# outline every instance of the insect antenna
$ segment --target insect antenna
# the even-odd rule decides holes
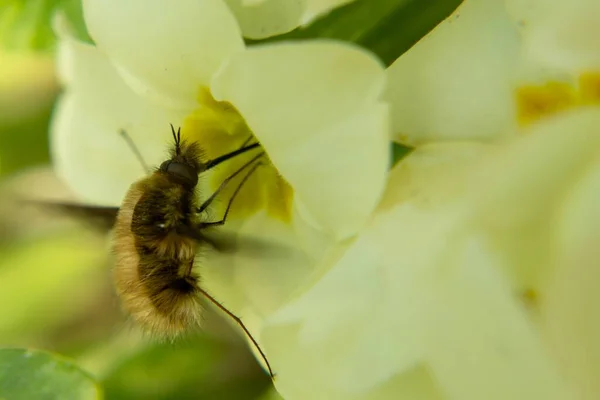
[[[238,324],[243,330],[249,338],[253,344],[259,352],[267,367],[270,375],[271,379],[275,379],[275,375],[272,370],[269,362],[265,354],[259,345],[240,318],[238,317],[221,304],[213,297],[202,288],[198,287],[198,291],[201,293],[211,302],[224,312]]]
[[[180,133],[180,128],[179,126],[176,133],[174,127],[172,124],[170,124],[175,144],[176,154],[176,155],[180,155],[181,136]]]
[[[130,148],[144,169],[147,173],[150,173],[150,169],[139,151],[139,150],[131,138],[127,133],[125,130],[121,129],[120,131],[120,135],[124,138]]]

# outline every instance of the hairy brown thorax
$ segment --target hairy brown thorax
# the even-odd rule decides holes
[[[115,275],[117,290],[123,301],[124,309],[145,329],[156,334],[172,337],[198,322],[200,315],[198,276],[192,272],[199,241],[187,235],[188,228],[198,225],[197,214],[196,188],[197,176],[203,167],[199,160],[200,152],[197,146],[180,143],[165,163],[148,177],[133,184],[126,195],[122,206],[118,214],[115,229],[114,251],[116,255]]]

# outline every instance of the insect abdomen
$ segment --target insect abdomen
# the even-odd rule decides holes
[[[201,308],[197,291],[197,277],[191,271],[195,256],[196,242],[173,232],[167,235],[162,234],[152,226],[143,225],[144,215],[137,214],[149,210],[145,200],[147,193],[144,179],[131,187],[119,212],[115,228],[114,252],[116,256],[115,275],[116,287],[124,308],[138,324],[151,333],[159,336],[174,337],[199,323]],[[133,220],[137,220],[138,232],[132,228]]]

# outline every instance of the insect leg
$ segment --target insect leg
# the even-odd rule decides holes
[[[260,162],[258,162],[253,165],[237,187],[229,201],[223,217],[221,220],[212,222],[203,222],[198,225],[198,228],[201,229],[212,226],[219,226],[223,225],[226,221],[227,217],[232,205],[234,200],[247,180],[258,167],[263,164]]]
[[[241,148],[245,147],[252,139],[253,137],[253,135],[250,135],[243,143],[240,147]]]
[[[203,212],[212,202],[216,196],[220,193],[227,183],[262,156],[264,155],[264,152],[261,152],[250,160],[229,176],[223,180],[223,181],[220,185],[210,197],[203,202],[197,211],[199,213]],[[239,186],[234,193],[233,198],[239,190]],[[248,175],[243,179],[242,184],[247,179]],[[251,169],[255,170],[258,164]]]
[[[259,352],[267,367],[270,375],[273,380],[275,377],[275,375],[272,371],[271,367],[267,358],[263,351],[251,334],[244,324],[241,319],[234,314],[221,304],[213,297],[200,287],[196,288],[210,301],[235,321],[244,331]]]
[[[139,150],[135,145],[135,144],[131,138],[127,133],[125,130],[121,129],[119,133],[121,134],[121,135],[125,140],[144,169],[147,173],[151,173],[150,169],[144,160]]]

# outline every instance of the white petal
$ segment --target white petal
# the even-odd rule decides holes
[[[326,14],[330,12],[334,9],[346,5],[356,0],[306,0],[306,7],[302,21],[303,21],[303,24],[309,24],[313,20]]]
[[[524,50],[534,62],[546,68],[555,68],[577,72],[600,68],[600,44],[597,39],[600,34],[600,26],[596,23],[600,17],[600,4],[594,0],[578,0],[570,2],[552,1],[538,2],[538,12],[534,13],[519,8],[519,12],[524,15],[520,18],[525,27],[523,36],[525,45]]]
[[[490,145],[478,142],[439,142],[419,146],[393,167],[389,174],[385,192],[378,207],[378,211],[383,211],[405,202],[409,202],[422,209],[432,209],[449,206],[456,200],[461,201],[463,196],[470,189],[472,171],[479,167],[479,162],[493,151],[495,147]]]
[[[600,384],[597,378],[600,368],[600,315],[597,308],[600,303],[600,292],[597,285],[600,280],[600,270],[597,263],[600,258],[600,248],[597,241],[600,236],[600,209],[598,205],[600,198],[600,151],[594,162],[582,178],[574,179],[576,187],[571,190],[559,213],[557,242],[556,273],[552,277],[551,282],[541,295],[544,326],[548,328],[553,345],[557,350],[568,376],[579,390],[582,399],[596,399],[600,394]]]
[[[259,3],[247,4],[247,1],[241,0],[225,0],[232,12],[235,16],[245,37],[253,39],[260,39],[285,33],[290,31],[298,27],[305,7],[306,0],[264,0]]]
[[[336,125],[315,134],[319,134],[299,144],[286,155],[277,154],[277,158],[272,158],[281,173],[290,183],[295,190],[296,201],[301,202],[322,227],[340,239],[353,235],[364,225],[377,205],[385,185],[390,155],[387,133],[387,107],[383,105],[376,105],[369,109],[365,110]],[[374,136],[365,139],[365,132],[371,132]],[[332,151],[326,153],[325,148]]]
[[[435,285],[431,289],[434,312],[429,315],[431,325],[426,330],[426,352],[433,374],[450,399],[534,399],[545,400],[570,398],[556,367],[543,345],[533,324],[528,320],[524,310],[516,300],[510,287],[502,274],[502,267],[484,240],[476,235],[463,237],[454,235],[451,247],[445,258],[445,267],[439,271]]]
[[[341,237],[351,234],[363,224],[375,205],[381,193],[389,160],[387,109],[376,102],[383,87],[383,70],[379,62],[369,54],[352,46],[328,41],[256,46],[234,57],[220,73],[212,85],[213,93],[217,99],[230,101],[242,114],[279,171],[293,187],[297,196],[323,227]]]
[[[398,374],[383,384],[365,394],[358,395],[350,398],[352,400],[381,400],[398,399],[433,400],[446,400],[437,383],[428,368],[423,365],[420,365],[410,370]]]
[[[161,161],[165,156],[170,137],[169,122],[177,125],[183,116],[157,107],[147,103],[130,91],[104,56],[92,46],[64,38],[60,43],[59,56],[61,74],[67,85],[67,90],[60,99],[54,114],[51,129],[51,141],[53,160],[57,172],[80,197],[93,203],[119,205],[130,184],[144,175],[145,171],[127,143],[119,133],[123,129],[127,132],[147,163],[151,166]]]
[[[395,140],[411,144],[418,144],[435,140],[474,139],[492,139],[507,132],[515,122],[512,94],[512,86],[520,67],[519,44],[516,27],[505,12],[502,2],[495,0],[466,0],[455,12],[388,68],[389,83],[386,98],[391,102],[392,132]]]
[[[278,370],[277,388],[287,398],[300,398],[299,392],[311,399],[326,394],[331,398],[346,398],[372,390],[397,374],[411,369],[423,359],[424,351],[422,344],[423,328],[427,302],[424,297],[428,292],[431,270],[442,256],[457,214],[421,212],[409,204],[380,215],[323,277],[309,290],[273,317],[263,334],[264,343]],[[298,382],[311,381],[311,389],[298,387]]]
[[[99,48],[107,54],[113,63],[121,69],[134,88],[153,98],[163,98],[165,102],[186,106],[194,105],[199,85],[207,86],[213,74],[221,65],[223,61],[233,53],[243,49],[243,42],[235,19],[222,0],[180,0],[175,7],[172,2],[161,0],[148,1],[142,0],[129,0],[125,2],[117,0],[84,0],[85,20],[91,35]]]
[[[550,237],[555,228],[552,216],[562,200],[566,189],[588,164],[591,157],[595,157],[600,147],[600,139],[595,128],[600,125],[600,108],[582,108],[546,119],[527,130],[524,136],[517,139],[494,154],[490,154],[487,161],[474,170],[474,176],[469,184],[471,200],[465,200],[473,205],[473,211],[478,214],[477,223],[494,234],[497,243],[502,243],[505,256],[510,258],[509,273],[514,285],[523,289],[540,284],[549,272],[542,260],[553,262],[554,249]]]
[[[268,217],[263,213],[259,213],[246,220],[240,227],[236,228],[235,233],[240,235],[239,247],[235,252],[218,254],[211,253],[204,268],[200,269],[207,289],[234,310],[250,309],[261,319],[268,315],[281,306],[310,276],[315,264],[296,244],[296,238],[290,226]]]
[[[439,261],[457,215],[450,204],[453,191],[460,193],[470,165],[487,154],[489,147],[475,143],[454,143],[425,146],[414,151],[400,164],[395,167],[389,177],[386,192],[375,221],[346,252],[343,243],[331,251],[317,271],[326,271],[322,277],[298,299],[279,311],[262,336],[278,371],[277,388],[291,398],[321,395],[330,398],[349,398],[350,394],[372,390],[387,394],[385,387],[374,388],[386,380],[403,373],[418,363],[423,352],[420,339],[422,335],[420,318],[426,303],[422,297],[428,271]],[[412,382],[400,379],[394,389],[409,392]],[[311,389],[297,386],[298,375],[312,382]],[[450,183],[437,191],[436,186],[446,180]],[[421,389],[429,394],[436,389]],[[407,205],[398,209],[398,203]],[[292,326],[301,323],[299,329]],[[322,354],[328,354],[325,362]]]

